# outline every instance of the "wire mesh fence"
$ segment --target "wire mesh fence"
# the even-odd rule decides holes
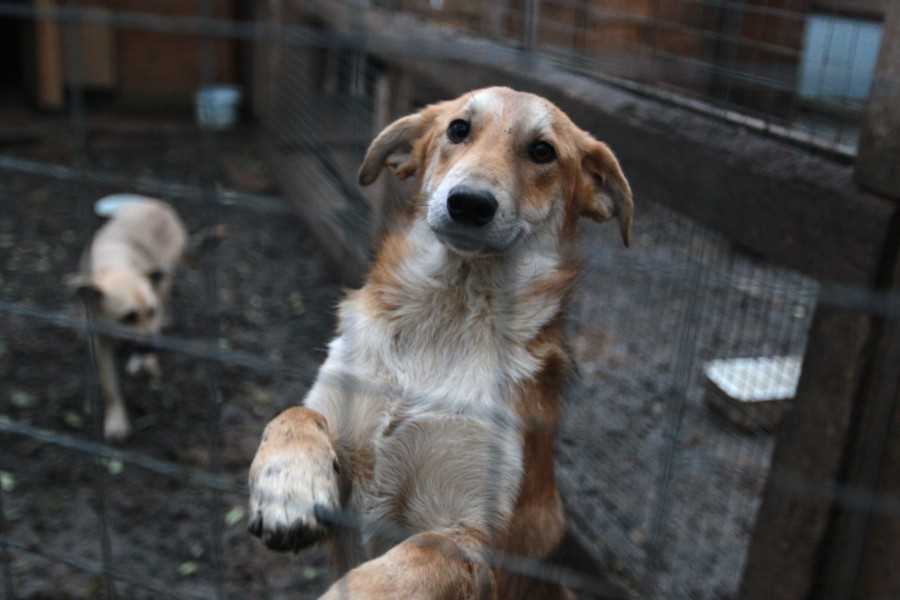
[[[0,218],[0,312],[4,315],[0,345],[0,440],[0,570],[5,598],[79,597],[132,598],[316,597],[328,586],[326,560],[318,551],[287,557],[264,551],[246,532],[246,473],[264,423],[302,398],[323,359],[340,291],[314,232],[300,232],[291,217],[301,203],[333,202],[338,227],[349,237],[370,235],[372,224],[354,174],[373,130],[378,63],[364,56],[368,31],[349,35],[282,18],[259,22],[221,19],[213,2],[200,2],[192,16],[100,10],[71,3],[51,11],[15,3],[0,4],[0,13],[19,20],[106,24],[117,30],[152,31],[176,46],[189,40],[204,83],[222,75],[218,42],[231,39],[274,50],[258,120],[224,133],[199,128],[188,118],[158,122],[99,111],[77,72],[87,59],[74,43],[67,117],[44,116],[39,143],[0,154],[4,213]],[[722,598],[736,596],[777,430],[797,386],[813,314],[823,304],[893,320],[900,306],[895,295],[819,282],[763,261],[649,198],[640,198],[634,248],[619,250],[612,230],[592,225],[583,232],[584,271],[566,326],[577,371],[568,391],[556,464],[571,530],[601,572],[494,552],[485,557],[494,567],[568,585],[588,597]],[[731,120],[761,119],[762,129],[804,133],[803,141],[846,157],[854,154],[855,132],[876,19],[850,23],[784,1],[515,2],[384,2],[382,7],[509,43],[503,53],[540,52],[564,68],[594,75],[685,105],[698,98]],[[100,222],[92,212],[95,199],[126,188],[169,199],[193,230],[224,222],[229,237],[180,274],[173,299],[175,322],[166,334],[148,339],[99,321],[84,321],[61,283]],[[124,382],[137,435],[121,448],[102,440],[103,402],[91,353],[91,333],[152,346],[163,352],[165,378]],[[284,199],[274,181],[279,168],[304,182],[308,197]],[[418,59],[459,58],[451,41],[438,41]],[[790,483],[810,495],[833,492],[800,477]],[[360,528],[360,515],[335,514],[335,526]],[[896,498],[879,498],[878,508],[896,513]],[[465,56],[473,65],[492,56]]]
[[[847,157],[855,155],[859,120],[868,91],[881,38],[881,13],[877,4],[848,2],[680,0],[615,1],[563,0],[482,3],[465,0],[422,1],[380,3],[397,11],[418,14],[451,27],[514,43],[558,57],[567,68],[610,78],[645,93],[681,102],[714,114]]]

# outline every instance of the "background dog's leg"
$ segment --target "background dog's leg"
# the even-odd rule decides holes
[[[96,359],[99,377],[105,400],[104,435],[108,440],[122,440],[130,434],[130,426],[125,405],[119,387],[113,348],[111,344],[100,336],[95,342]]]
[[[125,370],[127,374],[131,376],[135,376],[139,374],[142,368],[143,364],[143,355],[137,354],[131,354],[127,360]]]
[[[496,587],[493,573],[481,557],[485,547],[484,537],[473,531],[436,531],[421,533],[409,538],[378,558],[362,564],[334,583],[320,600],[341,600],[348,597],[357,600],[384,600],[396,598],[423,600],[483,600],[496,599]]]

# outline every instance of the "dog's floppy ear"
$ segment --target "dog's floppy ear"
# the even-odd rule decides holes
[[[90,276],[79,272],[78,274],[70,275],[65,280],[66,286],[86,304],[90,306],[96,306],[102,297],[103,293]]]
[[[390,157],[394,154],[402,150],[411,148],[413,142],[423,134],[433,118],[433,111],[427,109],[423,111],[400,118],[389,125],[373,140],[368,149],[359,171],[359,183],[363,186],[369,185],[375,181]],[[401,179],[405,179],[414,174],[417,166],[413,157],[403,161],[391,162],[390,166],[395,174]]]
[[[605,221],[615,216],[618,219],[623,242],[626,247],[630,245],[631,229],[633,214],[633,202],[631,188],[614,154],[607,145],[587,135],[587,139],[582,161],[582,171],[584,183],[581,187],[578,200],[580,214],[599,222]]]

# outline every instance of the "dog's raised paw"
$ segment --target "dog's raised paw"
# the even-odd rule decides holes
[[[297,551],[325,538],[331,530],[326,515],[334,514],[339,510],[340,498],[337,474],[333,466],[336,461],[330,446],[292,456],[277,455],[269,457],[263,464],[254,465],[250,481],[250,518],[248,529],[251,534],[261,539],[270,549],[278,551]]]

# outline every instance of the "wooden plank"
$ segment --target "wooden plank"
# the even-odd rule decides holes
[[[818,564],[818,553],[825,539],[833,506],[832,488],[839,475],[853,415],[853,399],[865,364],[871,321],[867,316],[820,306],[813,320],[803,369],[796,398],[779,431],[764,498],[758,513],[739,595],[740,600],[806,600],[812,590]]]
[[[883,18],[892,0],[815,0],[811,3],[814,10],[857,18],[877,19]]]
[[[862,492],[854,503],[836,503],[826,546],[822,553],[816,599],[834,600],[900,597],[900,572],[895,566],[900,563],[900,537],[890,537],[900,531],[900,513],[885,511],[885,506],[900,498],[900,476],[895,469],[900,446],[894,439],[898,430],[898,376],[896,367],[900,362],[900,324],[896,320],[886,323],[879,323],[872,370],[867,375],[864,388],[856,404],[846,461],[847,469],[840,479],[842,489]]]
[[[83,22],[64,26],[64,37],[65,46],[64,59],[66,84],[76,84],[75,77],[79,78],[78,84],[93,89],[112,89],[116,83],[115,28],[108,23]],[[95,7],[96,12],[107,13],[110,11]],[[76,59],[81,64],[75,64]]]
[[[128,28],[118,30],[116,50],[119,76],[118,89],[123,102],[130,105],[150,108],[163,107],[180,107],[192,105],[194,92],[204,83],[203,49],[207,43],[211,44],[215,70],[212,77],[214,83],[237,83],[237,41],[229,39],[206,39],[193,35],[184,35]],[[144,0],[115,0],[116,9],[124,11],[149,12],[165,16],[199,16],[200,7],[199,3],[180,0],[156,0],[150,9]],[[218,18],[232,18],[235,0],[212,0],[211,5],[211,16]]]
[[[900,473],[896,468],[900,454],[900,440],[897,436],[900,416],[900,380],[896,366],[900,363],[900,321],[896,318],[879,318],[873,322],[873,339],[870,345],[869,367],[861,381],[860,391],[854,407],[854,415],[840,484],[844,490],[860,492],[852,503],[836,502],[826,545],[821,554],[819,580],[815,600],[838,600],[900,597],[900,538]],[[879,287],[892,290],[900,290],[900,235],[895,235],[885,258],[886,275],[880,278]]]
[[[898,508],[900,496],[900,479],[896,468],[900,463],[900,409],[896,406],[900,399],[895,397],[893,411],[888,417],[888,424],[885,453],[879,459],[879,482],[876,488],[866,530],[861,564],[852,598],[856,600],[868,600],[874,598],[900,598],[900,571],[897,567],[900,562],[900,512]]]
[[[876,192],[900,200],[900,122],[900,2],[892,2],[889,6],[882,34],[882,41],[869,98],[867,102],[856,163],[856,179],[862,185]]]
[[[368,219],[369,207],[347,196],[312,153],[288,155],[273,144],[272,139],[262,139],[261,145],[267,164],[271,165],[276,179],[284,194],[307,226],[307,231],[313,235],[336,274],[336,280],[348,286],[357,287],[362,283],[368,263],[369,232],[365,225]]]
[[[655,199],[717,231],[768,260],[823,280],[866,285],[873,280],[895,206],[861,190],[853,182],[853,168],[694,111],[635,95],[605,83],[565,71],[545,60],[531,60],[525,65],[519,55],[489,41],[449,32],[415,20],[372,9],[366,11],[367,49],[385,62],[406,70],[415,80],[429,83],[451,97],[482,86],[503,84],[542,94],[557,103],[580,125],[612,145],[635,189],[638,204],[642,196]],[[326,2],[317,2],[314,13],[340,31],[346,31],[346,16]],[[416,48],[421,60],[409,60],[408,48]],[[451,51],[460,61],[436,60]]]
[[[61,35],[59,25],[51,19],[41,18],[35,21],[36,52],[37,56],[36,62],[37,78],[36,101],[39,107],[45,109],[59,109],[63,107],[64,103],[63,70],[61,47]],[[39,11],[46,11],[54,8],[56,3],[52,0],[35,0],[35,8]]]

